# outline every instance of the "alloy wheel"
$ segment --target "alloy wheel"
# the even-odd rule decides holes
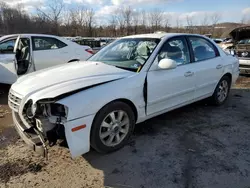
[[[100,128],[99,135],[101,140],[104,145],[113,147],[121,143],[128,133],[129,131],[129,127],[130,123],[128,115],[125,111],[121,110],[116,110],[118,111],[113,111],[106,116],[102,122]]]
[[[217,94],[218,100],[221,104],[227,97],[229,88],[227,80],[224,80],[220,83]]]

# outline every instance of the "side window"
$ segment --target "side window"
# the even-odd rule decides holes
[[[189,37],[190,42],[193,50],[194,54],[195,61],[200,61],[216,57],[216,52],[212,43],[211,43],[205,39],[198,37]]]
[[[167,58],[176,61],[177,65],[181,65],[190,63],[190,56],[187,43],[184,37],[179,37],[177,38],[169,39],[163,46],[159,53],[158,58],[158,62],[159,60]]]
[[[0,54],[12,54],[15,52],[13,52],[16,40],[17,39],[9,39],[11,40],[6,40],[0,43]]]
[[[59,40],[55,38],[49,37],[32,37],[33,49],[34,51],[43,50],[47,50],[63,48],[63,47],[67,46],[66,44]]]

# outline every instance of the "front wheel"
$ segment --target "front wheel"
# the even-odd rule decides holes
[[[221,105],[225,102],[228,97],[230,89],[231,81],[229,77],[228,76],[224,76],[219,82],[216,88],[212,97],[211,98],[211,102],[216,105]]]
[[[124,146],[132,134],[134,129],[135,121],[135,117],[133,112],[130,106],[125,103],[118,101],[117,102],[113,102],[103,107],[97,114],[94,120],[91,131],[91,135],[90,139],[91,145],[95,150],[102,153],[106,153],[114,151]]]

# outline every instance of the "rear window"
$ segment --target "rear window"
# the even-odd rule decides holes
[[[43,50],[48,50],[59,49],[64,47],[67,46],[66,44],[59,40],[55,38],[49,37],[32,37],[33,49],[34,51]]]

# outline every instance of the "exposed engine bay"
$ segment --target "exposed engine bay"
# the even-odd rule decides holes
[[[66,122],[67,118],[67,114],[68,108],[63,105],[56,103],[52,100],[46,100],[48,99],[45,100],[41,100],[33,104],[32,100],[29,100],[25,105],[23,111],[23,115],[26,121],[34,130],[39,136],[41,140],[42,143],[47,146],[47,145],[52,146],[56,144],[58,140],[65,139],[64,126],[63,124]]]
[[[234,50],[237,56],[240,57],[246,58],[250,58],[250,26],[241,26],[228,31],[222,35],[225,36],[230,36],[233,40],[232,42],[228,43],[220,43],[219,45],[222,49],[226,51],[229,50]]]

